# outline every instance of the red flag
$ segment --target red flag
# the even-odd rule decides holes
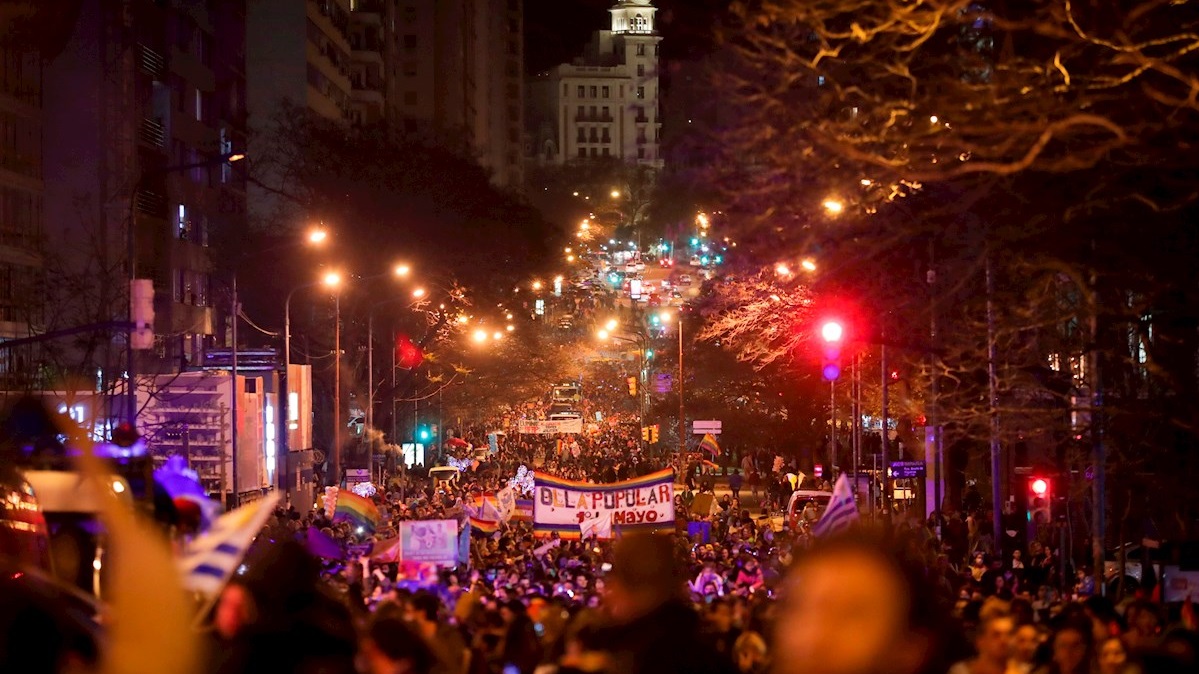
[[[423,361],[423,353],[420,347],[412,342],[408,335],[402,333],[397,336],[395,348],[396,360],[399,367],[406,369],[413,369],[419,366]]]

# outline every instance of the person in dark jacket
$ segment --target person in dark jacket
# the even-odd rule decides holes
[[[621,538],[616,545],[612,570],[605,579],[605,606],[609,613],[610,623],[600,630],[597,640],[599,648],[608,657],[606,671],[633,674],[667,674],[675,672],[698,674],[730,674],[735,671],[731,661],[702,639],[701,618],[686,600],[684,592],[685,578],[670,537],[645,534],[630,534]]]

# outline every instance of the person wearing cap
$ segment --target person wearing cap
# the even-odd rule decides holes
[[[701,618],[685,599],[685,577],[670,537],[645,534],[631,534],[621,538],[615,546],[612,570],[605,579],[604,606],[609,616],[609,624],[600,631],[598,643],[609,659],[609,671],[633,674],[666,674],[677,671],[698,674],[733,672],[732,663],[701,638]]]

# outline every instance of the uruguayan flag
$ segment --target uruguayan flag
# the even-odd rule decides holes
[[[186,545],[179,563],[186,590],[211,596],[219,593],[241,563],[253,541],[272,513],[279,499],[279,492],[271,492],[261,499],[225,514],[218,518],[207,532],[195,538]]]
[[[818,537],[843,531],[859,519],[859,514],[852,490],[846,477],[843,473],[835,484],[832,496],[828,507],[820,519],[813,528],[812,533]]]

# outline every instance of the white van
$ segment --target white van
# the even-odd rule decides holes
[[[804,510],[810,501],[815,504],[818,516],[823,515],[831,500],[832,492],[820,490],[795,490],[789,499],[786,510],[786,523],[791,530],[797,529]]]

